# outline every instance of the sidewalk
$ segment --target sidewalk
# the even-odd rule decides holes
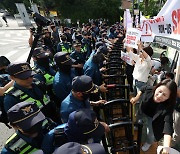
[[[16,19],[15,18],[11,16],[7,16],[6,19],[7,17],[8,26],[7,28],[6,24],[2,18],[1,16],[0,19],[0,30],[25,30],[30,28],[28,27],[23,26],[23,22],[19,20],[20,21],[16,21]]]

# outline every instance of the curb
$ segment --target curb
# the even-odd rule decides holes
[[[7,28],[9,29],[5,28],[0,28],[0,32],[2,30],[29,30],[26,28]]]

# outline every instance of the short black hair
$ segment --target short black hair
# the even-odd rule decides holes
[[[149,46],[142,49],[151,57],[153,54],[153,49]]]

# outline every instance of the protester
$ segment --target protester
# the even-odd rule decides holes
[[[145,142],[142,148],[143,151],[147,151],[150,147],[154,141],[158,141],[162,138],[164,138],[164,141],[163,146],[166,147],[170,147],[171,145],[171,140],[173,132],[173,120],[172,115],[176,101],[177,91],[177,86],[175,82],[170,79],[166,79],[161,82],[154,88],[154,87],[145,86],[141,87],[141,88],[137,95],[130,100],[132,104],[136,104],[137,101],[141,98],[142,103],[140,107],[147,121],[147,137]],[[164,147],[164,151],[168,152]]]

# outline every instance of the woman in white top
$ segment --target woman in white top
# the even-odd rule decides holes
[[[134,82],[134,89],[136,95],[137,93],[142,86],[146,85],[147,81],[148,81],[148,77],[152,67],[151,57],[153,54],[153,50],[150,46],[143,48],[141,43],[139,44],[138,45],[139,55],[133,53],[132,48],[127,47],[127,52],[129,53],[129,57],[135,62],[133,74]]]

